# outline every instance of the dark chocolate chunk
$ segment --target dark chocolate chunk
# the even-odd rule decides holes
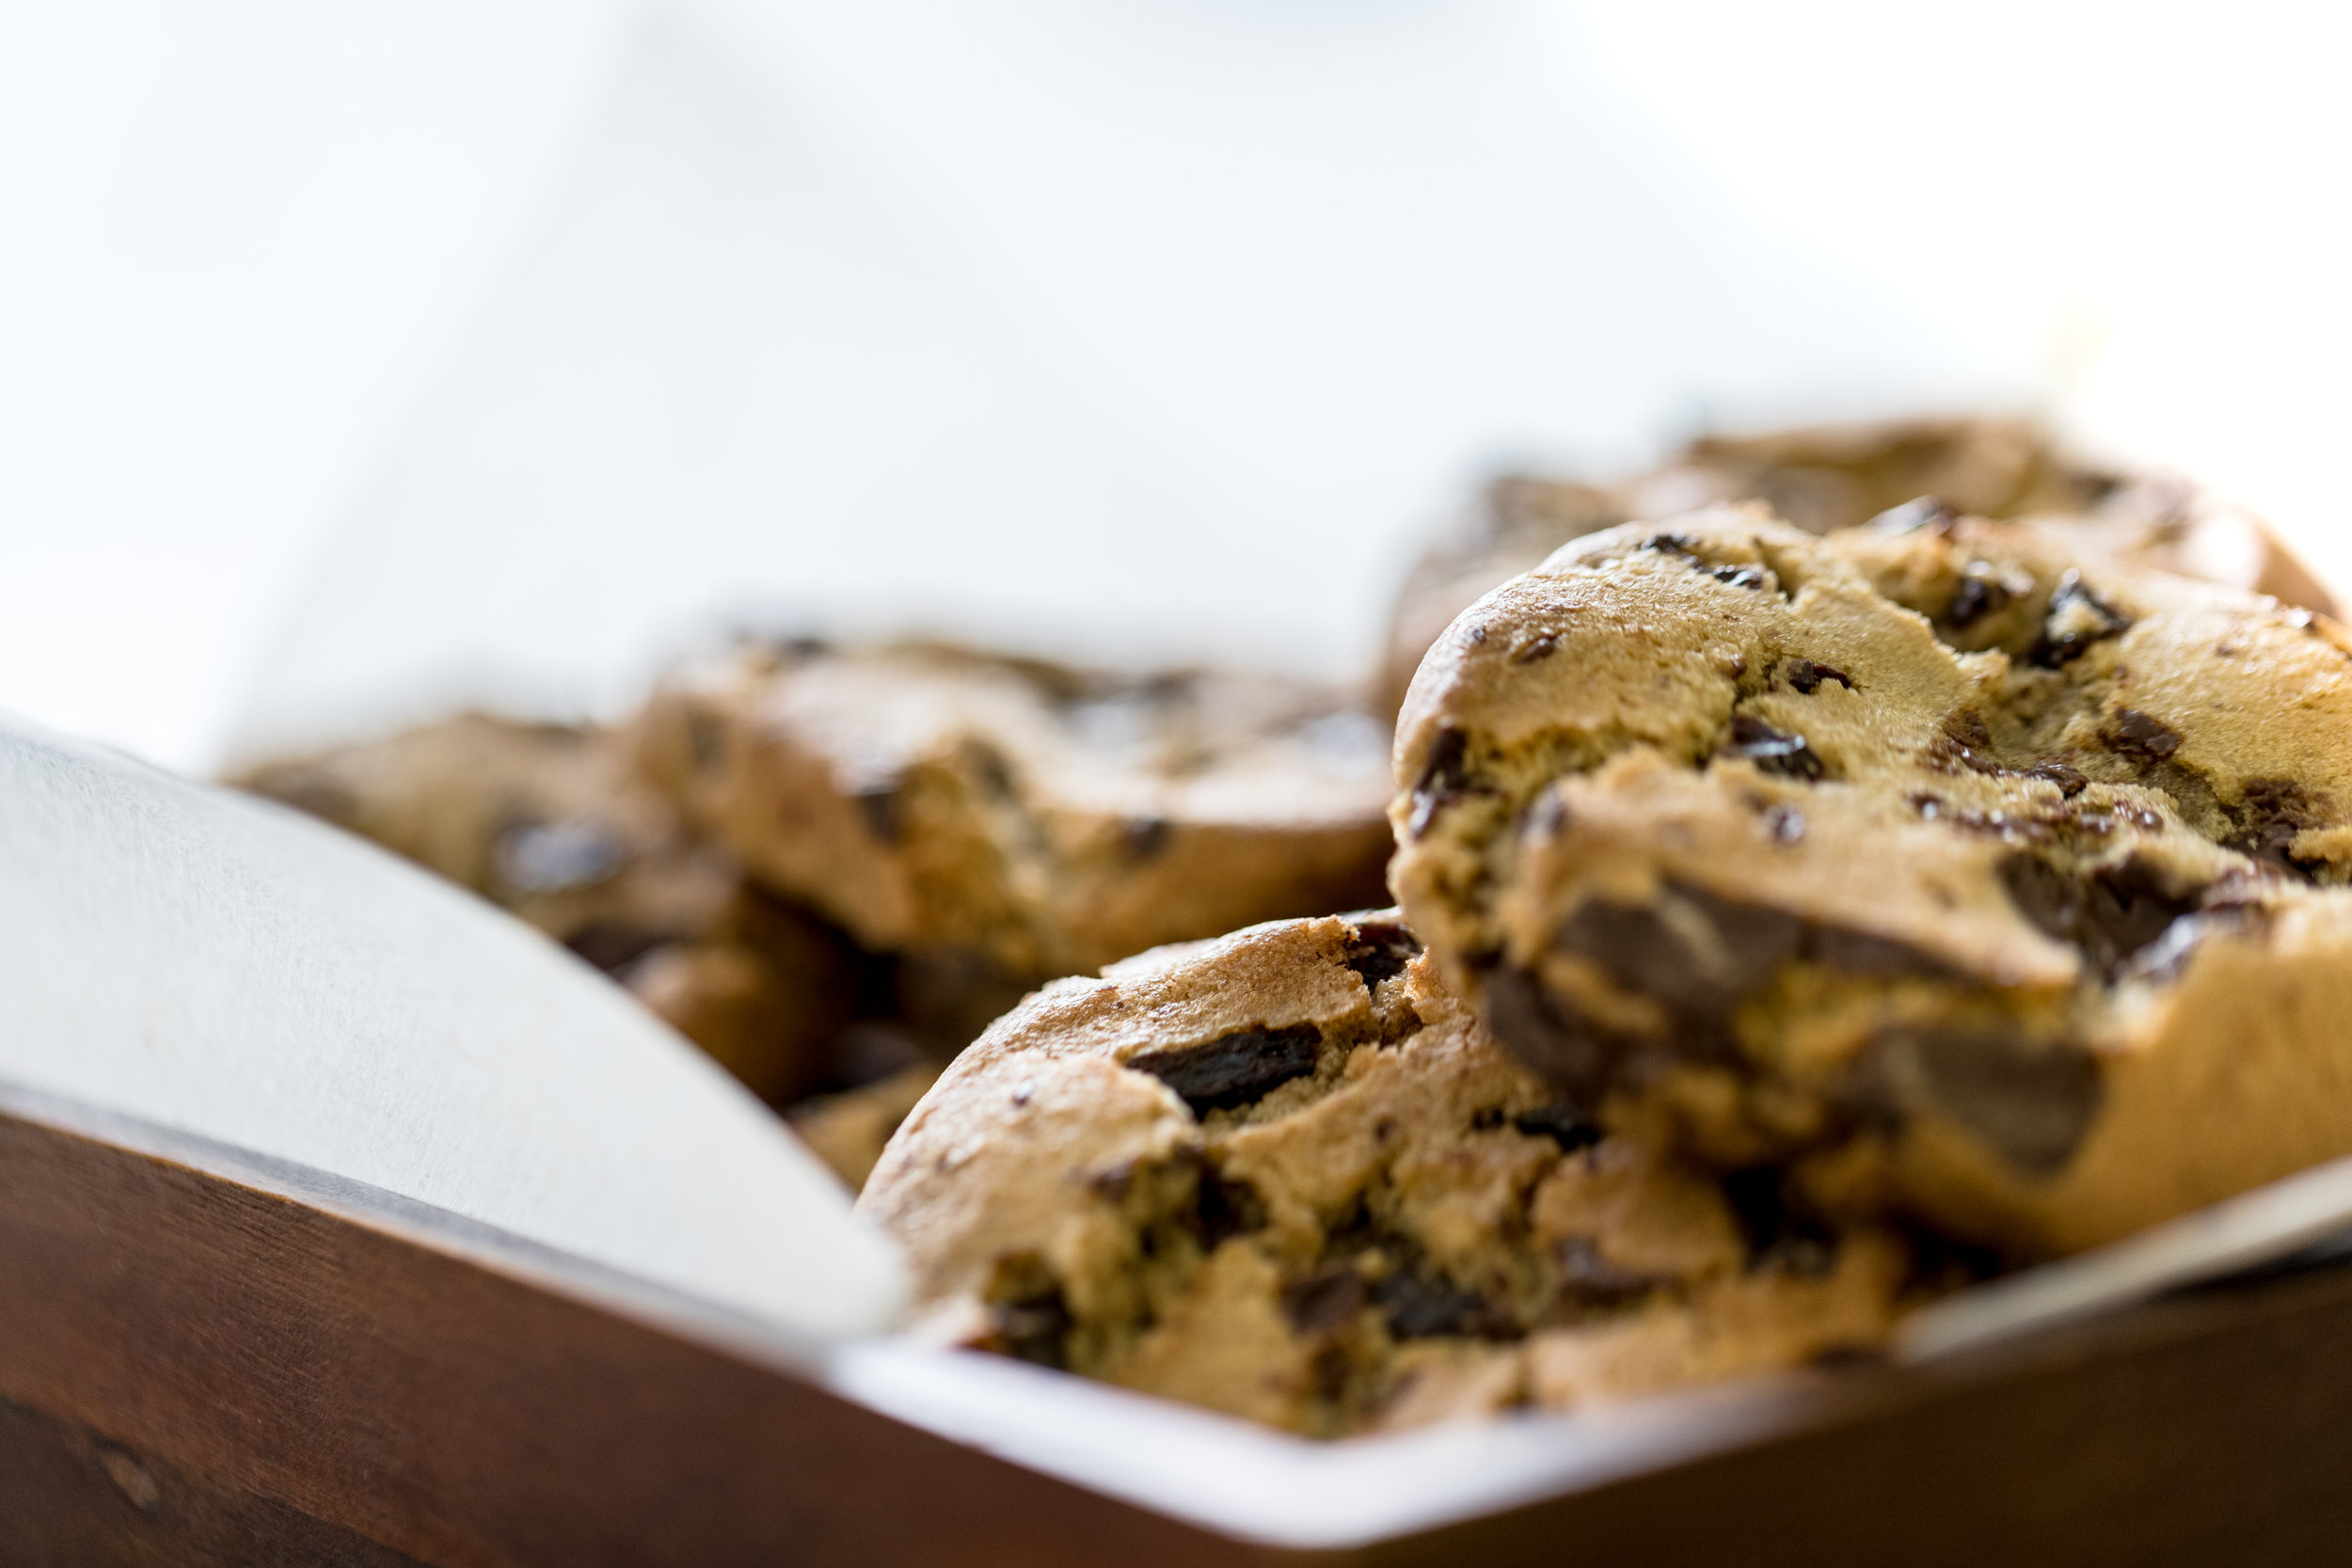
[[[1660,532],[1647,537],[1636,547],[1640,549],[1696,558],[1695,541],[1689,535],[1677,532]]]
[[[1727,1174],[1722,1180],[1722,1190],[1745,1243],[1751,1268],[1774,1267],[1789,1273],[1813,1275],[1826,1273],[1836,1257],[1836,1234],[1798,1203],[1792,1202],[1781,1167],[1756,1166]]]
[[[1253,1102],[1283,1083],[1314,1072],[1321,1034],[1314,1024],[1305,1023],[1276,1029],[1261,1027],[1237,1031],[1203,1044],[1144,1053],[1127,1059],[1123,1066],[1159,1077],[1184,1100],[1196,1116]]]
[[[1940,531],[1947,531],[1957,515],[1954,510],[1933,496],[1923,496],[1883,512],[1864,525],[1870,531],[1882,537],[1898,537],[1926,528],[1933,528]]]
[[[2137,759],[2144,765],[2166,761],[2177,752],[2184,741],[2181,734],[2156,718],[2134,708],[2119,708],[2101,732],[2101,737],[2113,751]]]
[[[1585,1304],[1613,1307],[1651,1293],[1671,1281],[1623,1268],[1603,1258],[1593,1242],[1583,1238],[1567,1238],[1559,1243],[1554,1251],[1563,1292]]]
[[[669,934],[626,921],[602,920],[588,923],[565,937],[564,945],[593,966],[609,974],[620,972],[671,938]]]
[[[2266,778],[2246,781],[2241,806],[2231,814],[2239,826],[2229,846],[2266,863],[2309,878],[2322,868],[2321,863],[2298,861],[2290,852],[2293,842],[2302,831],[2324,824],[2328,816],[2318,801],[2301,784],[2287,779]]]
[[[1549,657],[1558,651],[1557,639],[1551,633],[1538,634],[1518,646],[1510,657],[1514,664],[1529,664]]]
[[[1386,1314],[1391,1334],[1404,1339],[1442,1336],[1506,1337],[1513,1327],[1484,1296],[1402,1267],[1371,1286],[1371,1294]]]
[[[1423,833],[1440,808],[1460,797],[1470,784],[1466,763],[1468,737],[1464,732],[1448,724],[1439,728],[1430,745],[1422,771],[1413,789],[1409,829],[1416,839]]]
[[[1658,999],[1677,1014],[1712,1017],[1725,1014],[1798,950],[1802,923],[1786,912],[1716,899],[1693,890],[1677,889],[1661,895],[1677,902],[1678,909],[1589,900],[1567,916],[1554,935],[1554,944],[1595,962],[1617,986]]]
[[[723,757],[724,728],[715,716],[698,707],[690,707],[685,716],[686,734],[692,770],[707,775],[716,770]]]
[[[2013,600],[2010,590],[1996,578],[1978,573],[1965,573],[1961,578],[1941,618],[1942,624],[1957,630],[1964,630],[1989,615],[2005,608]]]
[[[2066,870],[2034,853],[2012,855],[1997,867],[2005,890],[2020,913],[2044,934],[2075,947],[2094,972],[2110,977],[2136,953],[2163,936],[2173,922],[2196,911],[2202,889],[2177,886],[2155,863],[2137,855],[2117,865],[2096,867],[2084,874]]]
[[[1850,676],[1840,670],[1804,658],[1795,658],[1785,669],[1789,686],[1802,694],[1812,695],[1824,681],[1835,681],[1852,690],[1853,683]]]
[[[2083,586],[2079,573],[2071,568],[2063,574],[2050,602],[2042,632],[2026,655],[2027,663],[2053,670],[2084,655],[2093,644],[2119,635],[2132,624]]]
[[[1525,1135],[1549,1137],[1565,1152],[1573,1152],[1599,1142],[1604,1134],[1599,1127],[1575,1106],[1565,1103],[1553,1103],[1524,1112],[1512,1118],[1512,1126]]]
[[[2063,796],[2070,799],[2079,794],[2087,787],[2089,781],[2080,771],[2063,763],[2053,761],[2044,761],[2028,766],[2023,771],[2026,776],[2053,783],[2058,786]]]
[[[998,1259],[987,1294],[988,1347],[1009,1356],[1058,1369],[1067,1366],[1067,1337],[1074,1322],[1058,1281],[1040,1255],[1027,1253]]]
[[[1486,974],[1484,989],[1486,1022],[1499,1040],[1554,1087],[1589,1104],[1597,1102],[1627,1043],[1570,1008],[1565,1012],[1554,1005],[1534,974],[1521,969],[1500,965]]]
[[[1754,565],[1725,564],[1711,568],[1708,575],[1730,586],[1750,589],[1760,589],[1764,582],[1764,573]]]
[[[1121,827],[1122,846],[1130,861],[1144,861],[1156,855],[1166,847],[1171,832],[1171,825],[1166,818],[1154,816],[1146,818],[1129,818],[1124,820]]]
[[[1760,771],[1811,782],[1820,780],[1825,770],[1820,758],[1811,750],[1804,735],[1782,731],[1751,714],[1740,713],[1732,715],[1729,743],[1717,753],[1754,760]]]
[[[1422,952],[1422,943],[1402,923],[1382,921],[1358,924],[1346,943],[1344,963],[1363,979],[1368,989],[1399,974]]]
[[[2097,1065],[2089,1053],[2067,1043],[2035,1044],[2007,1031],[1960,1028],[1893,1029],[1878,1037],[1869,1063],[1890,1104],[1899,1115],[1944,1114],[2017,1168],[2037,1176],[2053,1175],[2072,1158],[2096,1114],[2104,1091]]]
[[[899,795],[901,781],[894,779],[866,785],[854,791],[851,798],[858,808],[867,832],[876,839],[885,844],[898,844],[903,832]]]
[[[1193,1205],[1181,1218],[1182,1227],[1208,1252],[1229,1238],[1261,1229],[1265,1222],[1264,1203],[1254,1187],[1246,1181],[1229,1179],[1205,1156],[1195,1151],[1191,1158],[1199,1172]]]
[[[1304,1336],[1323,1335],[1343,1327],[1352,1323],[1369,1298],[1363,1277],[1354,1266],[1343,1262],[1327,1264],[1304,1278],[1285,1285],[1281,1293],[1281,1307],[1295,1331]]]

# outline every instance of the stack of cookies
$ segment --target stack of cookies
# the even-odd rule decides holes
[[[1913,1307],[2023,1263],[2084,1249],[2352,1148],[2352,658],[2316,584],[2246,517],[2185,484],[2096,473],[2012,423],[1949,421],[1699,443],[1659,472],[1613,488],[1514,480],[1411,578],[1394,622],[1395,735],[1346,692],[1229,673],[1117,676],[937,646],[748,645],[674,674],[632,724],[603,732],[466,720],[250,773],[244,783],[346,824],[503,903],[608,971],[794,1118],[911,1259],[926,1333],[1308,1433],[1334,1436],[1527,1407],[1571,1408],[1740,1375],[1872,1358]]]

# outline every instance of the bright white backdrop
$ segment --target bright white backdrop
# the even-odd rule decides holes
[[[1041,647],[1261,659],[1339,673],[1361,658],[1411,538],[1470,476],[1505,457],[1622,464],[1698,423],[1996,399],[2048,408],[2103,446],[2194,464],[2270,510],[2328,565],[2345,549],[2330,462],[2344,391],[2346,107],[2329,81],[2344,27],[2320,8],[1970,7],[1289,0],[879,0],[864,5],[246,4],[0,8],[0,703],[184,767],[355,714],[470,693],[589,705],[623,695],[649,655],[725,611],[845,628],[929,622]]]

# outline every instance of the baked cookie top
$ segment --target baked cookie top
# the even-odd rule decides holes
[[[1922,512],[1818,538],[1747,506],[1609,531],[1572,545],[1466,611],[1423,662],[1399,721],[1394,885],[1414,924],[1502,1036],[1575,1101],[1594,1109],[1613,1091],[1684,1097],[1682,1135],[1722,1160],[1781,1158],[1908,1106],[1939,1080],[1975,1133],[2022,1172],[2064,1167],[2097,1114],[2106,1058],[2137,1050],[2171,982],[2202,948],[2335,927],[2352,872],[2352,660],[2334,624],[2267,599],[2078,553],[2049,531]]]
[[[904,1244],[935,1330],[963,1341],[1311,1433],[1333,1434],[1505,1408],[1619,1398],[1877,1346],[1889,1327],[1913,1259],[1891,1233],[1824,1226],[1788,1208],[1776,1171],[1721,1178],[1677,1165],[1636,1139],[1607,1136],[1494,1044],[1391,912],[1278,923],[1136,958],[1093,979],[1057,981],[1002,1020],[948,1069],[894,1136],[858,1207]]]
[[[1338,690],[1284,680],[1195,671],[1133,678],[922,644],[850,653],[797,646],[745,647],[681,672],[652,701],[643,725],[651,773],[768,882],[818,907],[876,950],[943,948],[977,951],[1008,974],[1037,978],[1089,970],[1156,943],[1206,936],[1257,920],[1344,908],[1378,895],[1386,854],[1386,734]]]
[[[1536,565],[1569,540],[1629,521],[1677,515],[1711,504],[1760,499],[1785,520],[1817,534],[1862,525],[1885,511],[1916,502],[1991,518],[2034,517],[2061,530],[2074,548],[2265,593],[2317,611],[2334,609],[2324,588],[2254,515],[2178,474],[2122,472],[2071,456],[2032,422],[2012,419],[1918,419],[1701,437],[1654,469],[1616,483],[1591,483],[1524,474],[1498,478],[1414,566],[1392,611],[1384,689],[1393,709],[1424,653],[1458,613],[1492,588]]]

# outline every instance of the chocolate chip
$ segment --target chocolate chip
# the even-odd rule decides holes
[[[1813,1275],[1822,1275],[1835,1260],[1836,1235],[1790,1196],[1782,1169],[1772,1166],[1756,1166],[1733,1172],[1722,1178],[1722,1192],[1740,1229],[1752,1268],[1772,1266],[1789,1273]]]
[[[1764,582],[1764,575],[1760,569],[1752,565],[1725,564],[1712,567],[1708,575],[1730,586],[1756,590],[1761,588]]]
[[[1483,625],[1474,625],[1469,628],[1468,635],[1469,641],[1474,644],[1484,644],[1487,640],[1487,630]]]
[[[1386,1313],[1391,1333],[1399,1339],[1443,1336],[1507,1337],[1512,1327],[1485,1297],[1410,1269],[1400,1269],[1373,1284],[1370,1293]]]
[[[1314,1072],[1321,1036],[1315,1025],[1307,1023],[1278,1029],[1262,1027],[1240,1030],[1200,1045],[1144,1053],[1127,1059],[1123,1066],[1156,1076],[1184,1099],[1196,1116],[1253,1102],[1284,1083]]]
[[[1344,964],[1363,979],[1368,989],[1401,973],[1422,950],[1422,943],[1406,927],[1397,922],[1366,922],[1356,926],[1344,947]]]
[[[1618,987],[1653,997],[1685,1018],[1716,1019],[1727,1014],[1781,965],[1798,954],[1803,923],[1786,911],[1718,899],[1692,888],[1668,888],[1655,905],[1623,905],[1591,899],[1572,912],[1554,933],[1555,946],[1594,961]]]
[[[1835,681],[1852,690],[1854,683],[1843,671],[1804,658],[1790,660],[1785,672],[1789,685],[1801,694],[1812,695],[1824,681]]]
[[[1598,1306],[1615,1306],[1652,1293],[1670,1281],[1620,1267],[1602,1257],[1595,1243],[1586,1238],[1567,1238],[1553,1249],[1563,1291],[1582,1303]]]
[[[1677,532],[1660,532],[1647,537],[1638,546],[1638,549],[1696,558],[1695,541],[1689,535]]]
[[[2071,568],[2063,574],[2050,602],[2041,635],[2026,654],[2027,663],[2053,670],[2084,655],[2093,644],[2121,634],[2132,624],[2083,586],[2079,573]]]
[[[900,819],[900,781],[894,779],[886,782],[867,784],[853,791],[851,797],[860,813],[866,828],[872,837],[885,844],[897,844],[900,839],[904,826]]]
[[[2022,770],[2026,776],[2056,784],[2064,797],[2070,799],[2081,793],[2090,783],[2084,774],[2068,765],[2054,761],[2045,761],[2033,764]]]
[[[2240,826],[2228,845],[2264,863],[2310,878],[2323,868],[2323,863],[2299,861],[2290,853],[2293,842],[2303,831],[2322,824],[2327,816],[2312,796],[2296,782],[2278,777],[2248,780],[2243,786],[2243,804],[2231,814]]]
[[[1033,1253],[998,1259],[986,1307],[989,1325],[988,1348],[1015,1358],[1058,1369],[1067,1367],[1067,1338],[1074,1321],[1059,1284],[1042,1259]]]
[[[724,728],[716,717],[698,707],[689,708],[685,716],[686,734],[691,763],[694,772],[707,774],[717,769],[723,756]]]
[[[1753,760],[1761,772],[1813,782],[1821,778],[1825,770],[1820,758],[1810,748],[1804,735],[1783,731],[1751,714],[1741,713],[1732,715],[1729,743],[1717,753]]]
[[[1470,783],[1466,763],[1468,740],[1463,731],[1449,725],[1440,727],[1430,745],[1423,769],[1411,793],[1412,806],[1408,827],[1415,839],[1424,834],[1439,809],[1460,798]]]
[[[2118,865],[2097,867],[2086,873],[2070,872],[2030,852],[2008,857],[1996,868],[2005,889],[2020,913],[2044,934],[2076,948],[2093,972],[2111,977],[2129,958],[2162,936],[2173,922],[2196,911],[2202,888],[2182,888],[2153,863],[2136,855]]]
[[[1535,976],[1523,969],[1498,966],[1486,974],[1484,989],[1486,1021],[1492,1033],[1518,1058],[1557,1088],[1588,1103],[1597,1103],[1627,1042],[1592,1022],[1574,1009],[1556,1006]]]
[[[624,920],[590,921],[565,937],[564,944],[582,959],[608,974],[619,973],[670,939],[672,935]]]
[[[2113,751],[2137,758],[2144,764],[2161,762],[2172,756],[2183,743],[2183,736],[2161,721],[2137,709],[2121,707],[2102,730],[2101,737]]]
[[[1263,1202],[1254,1187],[1246,1181],[1228,1179],[1203,1156],[1196,1153],[1192,1156],[1200,1170],[1192,1209],[1180,1218],[1184,1229],[1193,1236],[1203,1251],[1211,1251],[1230,1237],[1260,1230],[1266,1222]]]
[[[1969,572],[1962,577],[1940,620],[1942,624],[1957,630],[1964,630],[1989,615],[2005,608],[2013,600],[2009,589],[1995,578]]]
[[[2079,1146],[2101,1102],[2104,1085],[2090,1053],[2068,1043],[2035,1045],[2009,1030],[1954,1028],[1892,1029],[1878,1037],[1868,1061],[1895,1109],[1907,1116],[1940,1112],[2017,1168],[2044,1178],[2063,1167]]]
[[[1511,1118],[1515,1129],[1525,1135],[1549,1137],[1565,1152],[1573,1152],[1599,1142],[1604,1134],[1600,1128],[1574,1106],[1565,1103],[1552,1103],[1524,1112]]]
[[[1295,1331],[1304,1336],[1324,1335],[1352,1323],[1369,1297],[1362,1276],[1353,1265],[1343,1262],[1326,1265],[1302,1279],[1284,1285],[1281,1294],[1281,1307]]]
[[[1121,843],[1127,858],[1131,861],[1148,860],[1158,854],[1166,846],[1171,834],[1171,825],[1166,818],[1154,816],[1146,818],[1127,818],[1121,824]]]
[[[1938,532],[1947,531],[1958,514],[1934,496],[1922,496],[1882,512],[1864,525],[1869,531],[1881,537],[1899,537],[1925,528],[1934,528]]]
[[[1513,664],[1526,665],[1549,657],[1558,651],[1558,641],[1553,634],[1547,633],[1537,635],[1518,646],[1511,655]]]

